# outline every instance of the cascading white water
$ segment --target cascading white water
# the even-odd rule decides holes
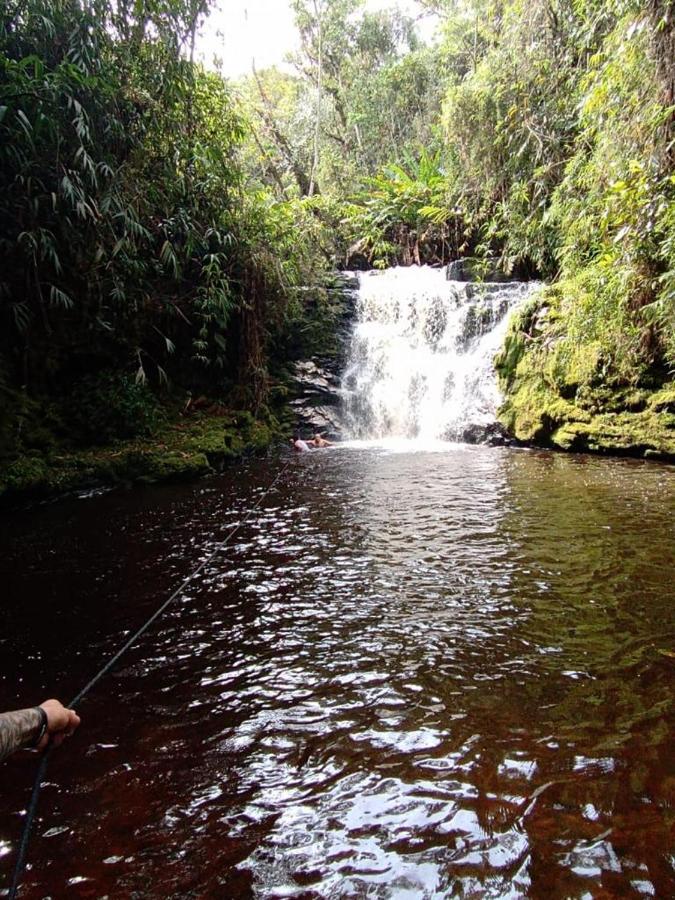
[[[425,266],[396,268],[360,273],[355,323],[346,371],[342,380],[344,433],[359,439],[403,438],[461,440],[475,427],[483,428],[493,422],[501,398],[492,360],[503,342],[510,312],[523,302],[534,286],[522,283],[466,283],[446,280],[445,270]]]

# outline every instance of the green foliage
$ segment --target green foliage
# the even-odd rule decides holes
[[[252,169],[272,189],[286,195],[329,195],[343,201],[370,175],[389,162],[400,162],[421,144],[428,146],[433,143],[434,111],[438,109],[442,90],[437,71],[435,50],[420,45],[412,20],[395,9],[372,12],[364,9],[364,0],[294,0],[293,6],[300,38],[300,49],[292,57],[296,76],[269,70],[242,81],[241,90],[251,115],[252,132],[247,143],[247,160]]]
[[[325,329],[336,320],[329,274],[338,261],[377,266],[500,256],[504,272],[527,271],[561,281],[551,294],[557,317],[548,326],[556,351],[539,356],[524,338],[523,352],[544,367],[543,383],[564,403],[603,382],[625,391],[666,384],[675,364],[675,86],[672,63],[675,41],[672,0],[506,0],[424,0],[443,21],[438,44],[422,46],[412,20],[395,9],[371,12],[362,0],[293,0],[300,41],[292,74],[267,69],[232,86],[192,62],[196,30],[209,5],[203,0],[25,0],[0,11],[0,450],[44,447],[51,401],[92,373],[112,372],[110,384],[81,389],[80,404],[88,413],[76,427],[87,440],[151,427],[152,402],[143,383],[232,393],[236,405],[264,411],[275,375],[299,347],[328,346]],[[119,409],[109,422],[97,423],[94,407],[100,403]]]
[[[649,18],[634,8],[619,20],[592,61],[580,87],[581,102],[580,137],[562,182],[552,197],[551,218],[557,222],[561,237],[558,254],[565,276],[587,267],[596,281],[595,318],[616,324],[646,362],[653,361],[660,350],[675,365],[675,178],[672,173],[672,110],[663,104]]]
[[[449,171],[453,197],[474,237],[478,252],[501,252],[505,271],[527,262],[546,275],[555,270],[556,235],[547,216],[552,191],[559,182],[575,131],[574,82],[578,57],[585,52],[584,41],[579,45],[571,40],[571,32],[580,25],[574,14],[552,18],[549,4],[507,3],[502,16],[464,21],[465,35],[462,45],[465,49],[472,31],[475,39],[471,62],[458,67],[459,76],[452,82],[445,97],[443,118],[448,140]]]
[[[366,187],[348,208],[346,223],[354,240],[349,255],[365,254],[369,262],[380,267],[394,261],[421,263],[422,259],[429,261],[445,261],[449,255],[451,240],[450,214],[446,201],[446,180],[440,165],[440,154],[431,155],[423,149],[418,158],[408,158],[405,164],[388,164],[375,177],[367,179]]]
[[[55,3],[29,0],[0,31],[1,174],[0,243],[3,277],[0,294],[5,352],[15,367],[20,354],[25,377],[44,382],[63,370],[63,349],[78,355],[83,344],[109,346],[129,365],[135,356],[154,375],[166,377],[162,363],[180,342],[187,347],[203,338],[208,327],[224,329],[233,303],[226,272],[233,241],[225,218],[234,201],[222,201],[240,182],[230,154],[241,135],[241,124],[222,80],[203,73],[180,57],[178,38],[195,28],[195,12],[175,2],[154,17],[152,4],[119,9],[113,4],[59,0]],[[144,36],[152,18],[154,38]],[[194,357],[212,359],[218,351],[200,355]]]
[[[611,377],[626,381],[640,379],[645,369],[675,365],[675,182],[673,178],[674,128],[672,70],[665,59],[675,45],[671,3],[618,0],[604,5],[594,0],[496,4],[475,0],[447,19],[443,56],[451,72],[443,110],[449,204],[460,210],[469,246],[476,255],[500,253],[504,270],[523,267],[549,277],[563,277],[569,290],[565,306],[565,342],[601,347],[603,359],[611,361]],[[447,11],[456,7],[449,2],[435,4]]]
[[[6,402],[16,409],[12,391],[25,398],[63,392],[89,372],[110,369],[156,385],[172,383],[225,390],[256,371],[256,383],[250,398],[254,406],[264,403],[266,354],[277,321],[283,321],[293,285],[307,278],[319,278],[326,262],[313,243],[319,218],[293,201],[279,202],[264,185],[253,183],[242,167],[239,152],[249,124],[225,81],[186,59],[206,4],[200,0],[144,0],[130,5],[103,0],[29,0],[0,12],[0,365],[7,385]],[[89,428],[90,436],[131,432],[122,420]],[[13,414],[0,417],[0,428],[15,434]],[[93,409],[95,391],[83,404]]]
[[[87,376],[75,385],[64,404],[64,413],[72,434],[83,443],[103,444],[126,438],[152,435],[162,421],[162,414],[155,397],[147,385],[128,376],[110,372],[94,376]]]

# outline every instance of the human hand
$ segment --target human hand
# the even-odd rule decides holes
[[[37,746],[38,751],[44,749],[50,741],[55,746],[60,745],[64,739],[72,734],[80,724],[80,718],[74,710],[65,708],[57,699],[50,699],[40,704],[47,716],[47,729]]]

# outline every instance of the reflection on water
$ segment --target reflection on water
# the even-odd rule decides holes
[[[445,445],[436,453],[359,445],[299,456],[257,513],[144,641],[83,707],[84,728],[49,769],[25,896],[494,897],[672,896],[675,886],[671,834],[675,796],[672,740],[675,471],[656,465]],[[45,692],[74,693],[108,653],[245,514],[277,472],[277,463],[257,462],[198,485],[161,488],[61,505],[0,523],[8,627],[0,635],[2,705],[38,701]],[[16,757],[5,765],[0,833],[0,867],[9,870],[35,761]]]

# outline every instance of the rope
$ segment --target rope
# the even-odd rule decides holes
[[[46,773],[47,766],[53,747],[48,746],[40,761],[31,793],[31,797],[22,834],[16,863],[14,868],[11,887],[8,894],[9,900],[14,900],[20,884],[26,857],[33,821],[36,815],[40,789]]]
[[[197,567],[173,592],[168,598],[119,649],[75,696],[67,706],[74,709],[80,703],[99,681],[109,673],[118,661],[138,640],[165,611],[168,607],[229,542],[261,505],[264,500],[291,465],[292,457],[286,463],[244,518],[233,527],[222,541],[218,543],[210,555],[203,560]],[[49,746],[43,755],[39,765],[33,787],[8,896],[8,900],[15,900],[22,876],[33,822],[36,816],[39,794],[53,747]]]

